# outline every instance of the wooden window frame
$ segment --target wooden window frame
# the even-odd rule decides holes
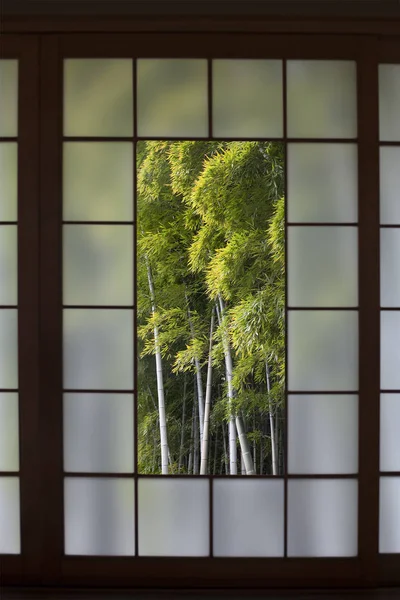
[[[199,23],[192,18],[151,20],[147,18],[106,20],[93,17],[37,17],[30,19],[11,16],[6,18],[0,42],[0,57],[20,59],[19,132],[19,287],[20,367],[22,556],[1,556],[2,585],[92,586],[186,589],[229,589],[373,587],[400,584],[400,555],[380,555],[378,551],[379,529],[379,402],[380,380],[379,222],[379,167],[378,62],[400,62],[400,38],[400,21],[382,21],[350,20],[251,19],[235,20],[208,18]],[[172,57],[355,60],[357,64],[358,109],[359,233],[359,502],[359,556],[355,558],[213,558],[75,557],[63,556],[62,366],[61,227],[62,60],[75,57]]]

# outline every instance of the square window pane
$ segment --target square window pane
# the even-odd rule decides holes
[[[198,479],[152,479],[139,479],[138,499],[139,505],[139,555],[144,556],[209,556],[209,481]]]
[[[400,553],[400,477],[380,477],[380,534],[379,549],[381,553]]]
[[[387,390],[393,390],[400,389],[400,346],[399,342],[400,336],[400,311],[381,311],[381,388]]]
[[[113,136],[128,137],[133,135],[133,64],[131,59],[64,59],[64,136],[79,136],[108,137]]]
[[[358,232],[357,227],[316,227],[296,226],[288,228],[288,305],[292,307],[324,307],[335,306],[348,307],[357,306],[358,302]]]
[[[133,170],[134,166],[133,157],[133,144],[129,142],[68,142],[63,144],[63,220],[82,221],[133,221]]]
[[[400,224],[400,147],[380,147],[380,220],[381,224],[388,224],[396,225]]]
[[[16,137],[18,134],[18,60],[12,59],[0,59],[0,104],[1,108],[0,113],[0,137]]]
[[[19,405],[17,393],[0,393],[0,471],[19,471]]]
[[[287,146],[288,209],[288,222],[351,223],[356,223],[358,219],[358,159],[357,148],[355,144],[292,143]]]
[[[0,554],[20,554],[21,550],[20,531],[20,487],[18,477],[0,477]]]
[[[133,311],[129,310],[108,309],[65,309],[63,313],[64,323],[64,388],[69,389],[93,389],[116,390],[122,389],[131,390],[133,386]]]
[[[246,137],[251,138],[268,137],[283,137],[282,60],[235,60],[213,60],[212,64],[213,76],[213,137]]]
[[[0,309],[0,388],[6,388],[14,389],[18,388],[18,317],[16,309],[3,309]]]
[[[287,128],[289,137],[306,138],[353,138],[357,136],[357,101],[356,88],[357,76],[356,63],[352,61],[306,60],[287,60]]]
[[[138,136],[161,137],[207,137],[208,133],[207,60],[201,59],[138,59],[137,63],[138,123]]]
[[[290,310],[288,314],[288,385],[290,390],[297,391],[357,391],[358,387],[358,311],[298,311]]]
[[[17,226],[11,225],[0,225],[0,304],[9,305],[16,305],[18,301],[18,292],[17,288],[18,270],[17,243]]]
[[[380,141],[400,141],[400,114],[399,110],[400,102],[400,64],[381,64],[379,67],[379,109]]]
[[[18,147],[16,143],[12,142],[0,143],[0,221],[17,221],[18,209],[18,198],[17,194],[18,182],[17,178],[18,168]]]
[[[289,395],[288,424],[288,468],[290,474],[355,474],[358,470],[358,395],[331,395]]]
[[[291,479],[288,483],[288,557],[353,557],[358,555],[358,485],[356,480],[339,479],[297,480]]]
[[[134,467],[134,418],[133,395],[129,394],[102,394],[64,394],[63,409],[64,455],[64,470],[68,472],[103,473],[133,473]]]
[[[213,540],[214,556],[230,557],[235,556],[239,557],[284,556],[284,480],[277,481],[259,480],[223,480],[213,479],[213,525],[214,529]]]
[[[73,478],[67,477],[65,481],[64,494],[65,518],[65,554],[70,555],[127,556],[135,555],[134,492],[134,481],[130,479],[104,478]]]
[[[394,228],[395,229],[386,228],[380,230],[380,267],[381,285],[380,289],[381,293],[381,307],[400,307],[400,229]]]
[[[383,471],[400,471],[400,394],[381,394],[380,415],[380,469]]]

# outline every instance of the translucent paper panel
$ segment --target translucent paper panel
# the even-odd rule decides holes
[[[301,60],[287,60],[287,128],[289,137],[320,138],[353,138],[357,136],[356,62],[351,61]]]
[[[335,395],[289,395],[288,432],[288,469],[290,474],[355,474],[358,470],[358,397],[354,395]]]
[[[383,471],[400,471],[400,394],[382,394],[380,406],[380,469]]]
[[[309,480],[301,479],[293,480],[288,481],[288,556],[309,557],[345,557],[356,556],[358,552],[357,532],[358,514],[358,488],[356,480],[346,479],[321,479]]]
[[[380,288],[381,298],[381,307],[400,307],[400,229],[394,228],[395,229],[385,228],[380,230],[380,268],[381,284]]]
[[[68,472],[119,473],[132,473],[134,469],[133,418],[133,396],[129,394],[64,394],[63,428],[64,434],[64,470]]]
[[[17,309],[0,309],[0,388],[18,388],[18,334]]]
[[[100,555],[111,556],[134,555],[135,551],[134,512],[134,481],[130,479],[106,478],[66,478],[64,492],[65,524],[65,554],[80,555]]]
[[[95,309],[64,309],[64,387],[68,389],[133,389],[133,314],[131,310]]]
[[[399,111],[400,101],[400,64],[383,64],[379,66],[379,107],[380,141],[400,141],[400,115]]]
[[[315,227],[297,226],[288,228],[288,306],[319,307],[336,306],[347,307],[356,306],[358,302],[358,234],[357,227]]]
[[[17,195],[17,167],[18,151],[17,144],[12,142],[0,143],[0,221],[16,221],[18,212]],[[1,108],[0,113],[4,112]]]
[[[357,148],[356,144],[293,143],[288,145],[287,151],[288,187],[288,222],[355,223],[358,219],[358,182]]]
[[[400,389],[400,347],[399,343],[400,335],[400,311],[381,311],[381,388],[387,390]]]
[[[213,137],[283,137],[282,66],[282,61],[276,60],[212,60],[213,76]]]
[[[0,477],[0,554],[18,554],[21,552],[20,533],[20,508],[19,485],[19,479],[16,477]]]
[[[0,59],[0,66],[0,137],[16,137],[18,134],[18,60],[10,59]]]
[[[133,227],[129,225],[64,225],[63,230],[63,300],[66,305],[133,305]]]
[[[102,59],[64,59],[64,136],[133,136],[133,67],[131,59]]]
[[[354,311],[288,311],[288,382],[289,390],[298,391],[356,391],[358,387],[358,313]]]
[[[400,147],[380,147],[380,218],[381,224],[400,224]]]
[[[90,221],[133,221],[133,144],[128,142],[69,142],[63,144],[63,218],[67,220]]]
[[[207,72],[207,61],[203,59],[138,59],[137,64],[138,118],[138,135],[151,137],[184,136],[206,137],[208,133]]]
[[[400,553],[400,477],[380,477],[380,536],[379,549],[381,553]]]
[[[0,225],[0,304],[9,305],[16,305],[18,300],[17,297],[17,276],[18,272],[17,259],[17,226],[11,225]]]
[[[209,556],[209,484],[208,480],[192,479],[187,480],[173,479],[140,479],[138,492],[139,512],[139,554],[143,556]]]
[[[18,405],[18,393],[0,393],[0,471],[19,471],[19,428]]]
[[[284,486],[283,481],[241,480],[229,480],[213,479],[213,525],[214,529],[213,538],[214,556],[236,556],[240,557],[277,556],[283,556],[284,552]]]

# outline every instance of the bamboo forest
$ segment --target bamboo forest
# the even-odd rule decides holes
[[[138,469],[140,474],[282,475],[284,462],[285,316],[285,249],[284,146],[277,142],[142,141],[137,144],[137,314],[138,340]]]

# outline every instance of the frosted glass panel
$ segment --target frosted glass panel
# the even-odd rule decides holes
[[[380,147],[380,220],[382,224],[400,224],[400,147]]]
[[[380,536],[379,549],[381,553],[400,553],[400,477],[380,477]]]
[[[205,480],[193,479],[186,480],[170,479],[140,479],[138,492],[139,498],[139,554],[143,556],[209,556],[209,482]]]
[[[288,485],[288,556],[309,557],[344,557],[356,556],[358,551],[357,533],[358,513],[358,488],[356,480],[331,479],[305,480],[289,480]]]
[[[309,306],[320,307],[337,306],[346,307],[357,306],[358,302],[358,234],[357,227],[315,227],[297,226],[288,228],[288,306]]]
[[[0,477],[0,554],[18,554],[21,552],[20,536],[20,508],[19,485],[19,479],[16,477]]]
[[[64,136],[133,136],[133,67],[131,59],[102,59],[64,59]]]
[[[133,221],[133,144],[129,142],[69,142],[63,144],[63,218],[67,220],[90,221]]]
[[[0,388],[9,388],[13,389],[18,388],[18,334],[17,313],[17,309],[0,309]]]
[[[63,256],[64,260],[63,281],[63,300],[65,304],[78,305],[133,305],[133,227],[122,225],[64,225],[63,230]]]
[[[289,395],[288,432],[288,468],[290,474],[355,474],[358,470],[358,397],[354,395],[335,395]]]
[[[133,314],[131,310],[94,309],[90,310],[80,309],[65,309],[64,314],[64,387],[68,389],[133,389]]]
[[[9,305],[16,305],[18,300],[17,295],[17,226],[9,225],[0,225],[0,304]]]
[[[382,394],[380,408],[380,467],[382,471],[400,471],[400,394]]]
[[[0,137],[16,137],[18,133],[18,60],[8,59],[0,59],[0,66]]]
[[[380,141],[400,141],[400,114],[399,110],[400,102],[400,64],[385,64],[379,66],[379,107]]]
[[[303,60],[287,60],[287,128],[289,137],[326,138],[352,138],[357,136],[357,113],[356,82],[357,78],[356,63],[352,61]]]
[[[0,143],[0,221],[17,221],[17,166],[18,152],[17,143]]]
[[[214,556],[236,556],[240,557],[277,556],[283,556],[284,552],[284,486],[283,481],[275,481],[223,480],[213,479],[213,525],[214,529],[213,538]]]
[[[64,394],[64,413],[63,420],[64,442],[64,468],[66,472],[132,473],[134,469],[133,424],[133,396],[122,394]]]
[[[276,60],[212,60],[213,76],[213,137],[283,137],[282,66],[282,61]]]
[[[289,222],[354,223],[358,221],[358,179],[357,148],[355,144],[292,143],[288,144],[287,157],[288,197],[287,206]]]
[[[207,69],[207,61],[203,59],[138,59],[137,64],[138,110],[138,136],[171,136],[175,137],[184,136],[206,137],[208,133]]]
[[[19,429],[18,406],[18,393],[0,393],[0,471],[19,471]]]
[[[297,391],[355,391],[358,387],[358,313],[354,311],[288,311],[288,385],[290,390]]]
[[[65,478],[64,502],[65,510],[65,553],[79,555],[100,555],[111,556],[134,555],[135,551],[134,514],[134,481],[130,479],[104,478]]]
[[[400,307],[400,229],[394,229],[386,228],[381,230],[380,235],[380,251],[381,299],[381,306],[386,307]]]
[[[389,390],[400,389],[400,346],[399,342],[400,336],[400,312],[396,311],[381,311],[381,385],[382,389]]]

